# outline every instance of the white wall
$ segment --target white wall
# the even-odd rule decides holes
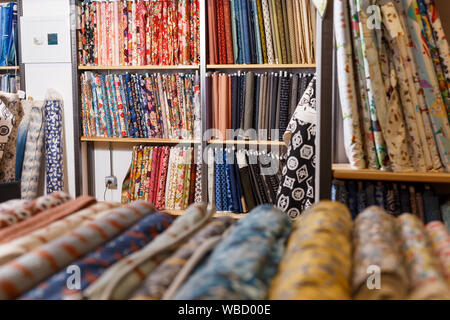
[[[59,92],[63,96],[64,102],[64,117],[65,151],[65,183],[66,189],[73,197],[75,194],[75,170],[74,161],[75,157],[74,150],[73,106],[72,73],[72,63],[61,63],[49,64],[26,64],[25,69],[25,80],[27,96],[31,96],[36,100],[43,100],[47,89],[52,88]],[[34,17],[64,16],[70,18],[70,0],[23,0],[23,16]]]

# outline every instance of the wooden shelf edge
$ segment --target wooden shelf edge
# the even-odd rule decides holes
[[[435,183],[450,183],[450,173],[432,172],[405,172],[401,173],[397,172],[387,172],[379,170],[361,169],[360,170],[352,169],[349,164],[333,164],[332,170],[334,179],[351,180],[360,180],[383,181],[410,182]]]
[[[80,70],[194,70],[199,69],[199,65],[177,65],[173,66],[155,65],[147,65],[145,66],[78,66],[79,71]]]
[[[168,144],[198,144],[202,143],[198,140],[186,139],[187,140],[177,139],[173,139],[151,138],[115,138],[93,137],[82,137],[79,139],[83,142],[100,142],[123,143],[134,143],[136,144],[140,143],[159,144],[163,145]]]
[[[209,64],[208,66],[207,64],[207,69],[301,69],[316,68],[316,64]]]
[[[0,71],[5,71],[16,70],[20,70],[20,67],[18,66],[0,66]]]
[[[246,216],[246,214],[237,214],[229,212],[218,212],[213,216],[216,218],[226,216],[228,216],[235,219],[240,219]],[[180,216],[184,214],[185,212],[185,210],[161,210],[175,216]]]
[[[267,145],[282,146],[286,146],[286,144],[282,141],[274,141],[254,140],[211,140],[207,142],[209,143],[207,144],[214,145]]]

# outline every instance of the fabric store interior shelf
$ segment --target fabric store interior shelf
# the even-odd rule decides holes
[[[123,143],[143,144],[166,145],[189,144],[198,144],[202,143],[198,140],[190,139],[174,139],[152,138],[116,138],[94,137],[81,137],[81,142],[100,142]]]
[[[199,65],[147,65],[145,66],[79,66],[78,69],[81,70],[194,70],[199,69]]]
[[[212,145],[268,145],[281,146],[285,146],[285,143],[282,141],[274,141],[244,140],[211,140],[207,142]]]
[[[226,216],[228,216],[235,219],[240,219],[246,216],[246,214],[237,214],[230,212],[218,212],[213,216],[216,218]],[[184,214],[186,212],[183,210],[163,210],[163,211],[175,216],[180,216]]]
[[[428,172],[406,172],[402,173],[396,172],[388,172],[377,170],[371,170],[367,169],[357,170],[352,169],[349,164],[334,164],[332,169],[333,171],[333,176],[335,179],[354,180],[365,180],[386,181],[409,182],[438,183],[450,183],[450,173]]]
[[[303,69],[316,68],[316,64],[224,64],[220,65],[214,64],[209,64],[208,66],[207,64],[207,69]]]

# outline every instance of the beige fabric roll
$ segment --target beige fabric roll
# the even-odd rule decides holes
[[[383,209],[374,206],[367,209],[360,214],[355,221],[353,233],[353,244],[354,248],[353,257],[353,270],[352,281],[353,295],[354,299],[371,300],[403,299],[407,297],[408,289],[408,281],[400,250],[395,232],[395,218],[388,214]],[[371,276],[375,277],[377,270],[372,268],[378,268],[380,277],[379,288],[372,286],[377,284],[375,280]]]

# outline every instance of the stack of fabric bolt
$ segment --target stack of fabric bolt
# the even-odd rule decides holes
[[[226,129],[245,130],[240,136],[245,136],[254,140],[279,140],[283,136],[290,118],[314,75],[307,73],[291,73],[285,72],[256,74],[252,72],[233,74],[223,74],[217,73],[208,73],[206,78],[207,104],[211,109],[210,116],[207,120],[207,128],[216,128],[221,135],[220,139],[231,139],[236,137],[226,137]],[[253,136],[247,131],[251,129],[256,130]],[[279,130],[278,134],[270,130]]]
[[[124,181],[122,187],[122,203],[126,203],[138,200],[144,200],[155,204],[156,208],[160,209],[175,210],[183,210],[187,208],[190,203],[198,202],[201,197],[201,167],[196,160],[194,156],[194,149],[191,147],[180,148],[182,147],[154,147],[134,146],[133,151],[132,162],[129,172]]]
[[[239,150],[216,148],[213,152],[214,165],[209,166],[208,175],[211,179],[210,184],[213,188],[208,190],[210,199],[215,199],[215,204],[218,211],[232,212],[237,213],[247,213],[257,206],[263,204],[275,204],[281,176],[281,165],[278,153],[249,150]]]
[[[79,46],[79,60],[82,65],[116,66],[169,65],[188,65],[200,63],[200,8],[198,0],[182,0],[148,1],[143,0],[129,1],[125,0],[115,1],[99,1],[83,0],[79,6],[80,28],[78,32]]]
[[[334,180],[332,187],[332,200],[340,202],[348,206],[354,218],[368,207],[375,205],[382,207],[390,214],[397,217],[403,213],[411,213],[416,216],[425,223],[436,221],[445,221],[446,225],[450,225],[448,213],[448,208],[443,197],[441,207],[439,197],[437,197],[429,185],[397,183],[390,183],[363,181],[342,181]]]
[[[369,0],[346,0],[335,2],[334,13],[340,103],[343,115],[344,141],[347,156],[352,167],[356,169],[373,169],[392,170],[397,172],[420,171],[450,171],[450,67],[450,50],[433,0],[397,0],[386,2],[380,6],[381,14],[376,20],[367,13],[373,3]]]
[[[138,74],[124,74],[104,75],[86,72],[81,75],[82,109],[83,134],[88,137],[116,137],[191,139],[195,136],[198,140],[201,136],[200,90],[198,74],[162,74],[158,73],[142,75]]]
[[[215,210],[203,203],[190,206],[183,216],[176,218],[158,210],[146,201],[138,201],[119,208],[117,204],[99,203],[88,197],[71,200],[67,197],[60,198],[64,203],[57,206],[55,201],[39,199],[32,203],[17,202],[8,204],[9,215],[18,217],[25,208],[34,212],[29,218],[0,230],[0,299],[157,299],[214,299],[218,300],[257,299],[450,299],[450,234],[441,222],[432,222],[426,226],[414,215],[404,214],[396,218],[377,207],[370,207],[361,214],[353,224],[348,208],[338,202],[322,202],[305,211],[295,223],[279,210],[269,205],[260,206],[238,221],[228,217],[214,218]],[[77,287],[70,287],[68,266],[80,268],[81,279]],[[37,205],[44,202],[54,207],[39,213]],[[375,271],[379,278],[372,276]]]
[[[208,12],[208,34],[209,64],[312,64],[316,61],[314,51],[315,45],[315,9],[309,0],[207,0]]]
[[[2,36],[0,43],[0,66],[18,66],[18,26],[17,3],[12,2],[0,4],[0,33]]]

